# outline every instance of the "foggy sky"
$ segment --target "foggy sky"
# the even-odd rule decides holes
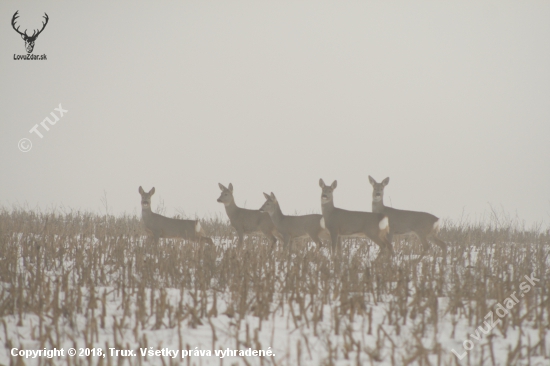
[[[544,1],[438,2],[351,1],[343,2],[284,1],[42,2],[1,1],[0,6],[0,73],[2,121],[0,125],[0,206],[26,205],[30,208],[104,211],[103,198],[105,192],[110,214],[140,214],[139,185],[148,190],[154,185],[153,210],[163,201],[168,215],[184,212],[188,217],[226,216],[223,208],[216,200],[219,194],[218,182],[234,185],[237,205],[258,209],[264,201],[262,192],[275,192],[285,214],[320,212],[319,177],[329,184],[337,178],[336,207],[370,211],[372,190],[367,175],[379,180],[390,176],[384,203],[397,208],[427,211],[445,219],[474,221],[490,217],[492,208],[530,224],[550,221],[550,3]],[[51,20],[36,41],[34,55],[47,54],[47,61],[14,61],[14,55],[25,54],[24,43],[9,22],[17,9],[22,27],[39,28],[45,11]],[[60,103],[68,112],[40,138],[29,130],[49,116]],[[18,150],[19,139],[29,138],[34,147],[26,154]]]

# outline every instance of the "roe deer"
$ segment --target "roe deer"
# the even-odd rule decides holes
[[[212,239],[206,236],[204,231],[200,224],[199,220],[185,220],[169,218],[152,212],[151,207],[151,197],[155,192],[154,186],[147,194],[140,185],[139,190],[141,197],[142,217],[146,231],[153,239],[156,244],[160,238],[180,238],[197,242],[205,242],[209,244],[213,244]]]
[[[321,221],[323,216],[319,214],[313,214],[297,216],[288,216],[283,214],[279,204],[273,192],[269,195],[265,193],[264,194],[266,201],[258,211],[268,213],[277,231],[282,235],[285,249],[293,239],[306,237],[308,236],[320,247],[322,243],[319,237],[320,233],[326,232],[326,229],[321,227]]]
[[[387,236],[389,231],[389,227],[388,218],[384,214],[367,212],[352,211],[336,208],[333,201],[333,191],[337,186],[336,179],[330,186],[326,186],[323,180],[319,179],[319,184],[322,189],[321,203],[323,218],[321,225],[325,227],[329,232],[331,237],[333,252],[336,248],[340,236],[367,237],[377,244],[380,248],[380,253],[385,250],[389,255],[393,254],[393,250]]]
[[[423,212],[400,210],[385,206],[383,202],[384,188],[389,182],[389,177],[385,178],[381,183],[377,183],[370,175],[369,180],[373,187],[372,212],[385,214],[389,219],[390,224],[389,241],[391,242],[394,234],[399,235],[414,232],[422,242],[424,253],[430,248],[429,240],[431,240],[441,248],[445,257],[447,249],[447,244],[438,237],[437,233],[439,229],[439,218],[429,213]]]
[[[273,245],[277,242],[275,235],[278,235],[274,225],[268,213],[262,213],[258,210],[253,210],[241,208],[236,205],[233,195],[233,187],[231,182],[227,188],[220,183],[219,182],[219,187],[222,192],[217,202],[223,203],[231,224],[236,231],[239,239],[239,246],[241,246],[243,242],[244,234],[254,234],[263,233],[271,245]]]

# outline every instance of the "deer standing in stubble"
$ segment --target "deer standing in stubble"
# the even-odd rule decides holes
[[[367,237],[377,244],[380,248],[380,253],[385,252],[391,255],[393,251],[391,244],[388,239],[389,226],[388,219],[384,214],[367,212],[352,211],[336,208],[333,201],[333,192],[337,185],[336,179],[330,186],[325,185],[324,181],[320,179],[319,184],[322,189],[321,203],[323,218],[322,225],[330,232],[333,253],[338,245],[339,237]]]
[[[300,238],[309,237],[320,247],[322,243],[319,237],[320,234],[326,232],[326,229],[321,227],[321,221],[323,216],[319,214],[314,214],[295,216],[288,216],[283,214],[278,201],[273,192],[269,195],[263,192],[266,201],[258,211],[268,213],[277,231],[282,235],[285,248],[290,245],[290,243],[293,239]]]
[[[199,220],[185,220],[169,218],[152,212],[151,207],[151,197],[155,192],[154,186],[149,192],[145,192],[140,185],[139,190],[141,197],[142,217],[146,231],[156,244],[158,243],[160,238],[178,238],[198,242],[204,242],[209,244],[213,244],[212,239],[206,236],[204,231],[200,224]]]
[[[383,202],[384,190],[385,186],[389,183],[389,177],[385,178],[381,183],[377,183],[370,175],[369,180],[373,187],[372,210],[373,212],[385,214],[389,219],[390,226],[389,241],[391,242],[394,235],[398,235],[411,233],[415,233],[422,242],[424,253],[428,251],[430,247],[429,241],[431,240],[441,248],[445,257],[447,250],[447,244],[437,236],[439,229],[439,218],[429,213],[423,212],[400,210],[385,206]]]
[[[239,239],[239,246],[243,245],[244,234],[256,234],[263,233],[272,246],[277,242],[275,235],[279,235],[268,213],[262,213],[258,210],[253,210],[241,208],[236,205],[233,194],[233,187],[231,182],[227,188],[220,183],[219,182],[219,187],[222,192],[217,202],[223,203],[231,224],[236,231]]]

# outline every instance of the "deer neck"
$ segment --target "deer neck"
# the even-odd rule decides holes
[[[269,213],[270,216],[274,224],[275,223],[280,223],[284,216],[281,210],[279,205],[277,204],[275,209],[274,211]]]
[[[372,205],[372,212],[377,213],[381,213],[384,211],[385,207],[384,202],[383,204],[383,199],[382,197],[379,201],[375,201],[373,198]]]
[[[150,207],[148,208],[146,208],[142,207],[142,218],[146,219],[152,216],[152,211]]]
[[[328,214],[333,211],[335,207],[332,199],[328,202],[324,203],[321,204],[322,208],[322,212],[324,216]]]
[[[227,215],[230,217],[238,210],[238,207],[235,202],[233,198],[227,205],[225,205],[224,204]]]

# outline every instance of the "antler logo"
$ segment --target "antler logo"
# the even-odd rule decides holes
[[[30,37],[27,33],[27,29],[23,33],[19,31],[19,25],[16,29],[16,20],[19,16],[17,10],[12,18],[12,26],[16,32],[20,34],[22,38],[25,42],[25,47],[28,54],[32,53],[34,46],[36,40],[39,34],[43,31],[47,24],[49,19],[48,14],[44,13],[45,22],[42,22],[43,26],[40,30],[35,29]]]

